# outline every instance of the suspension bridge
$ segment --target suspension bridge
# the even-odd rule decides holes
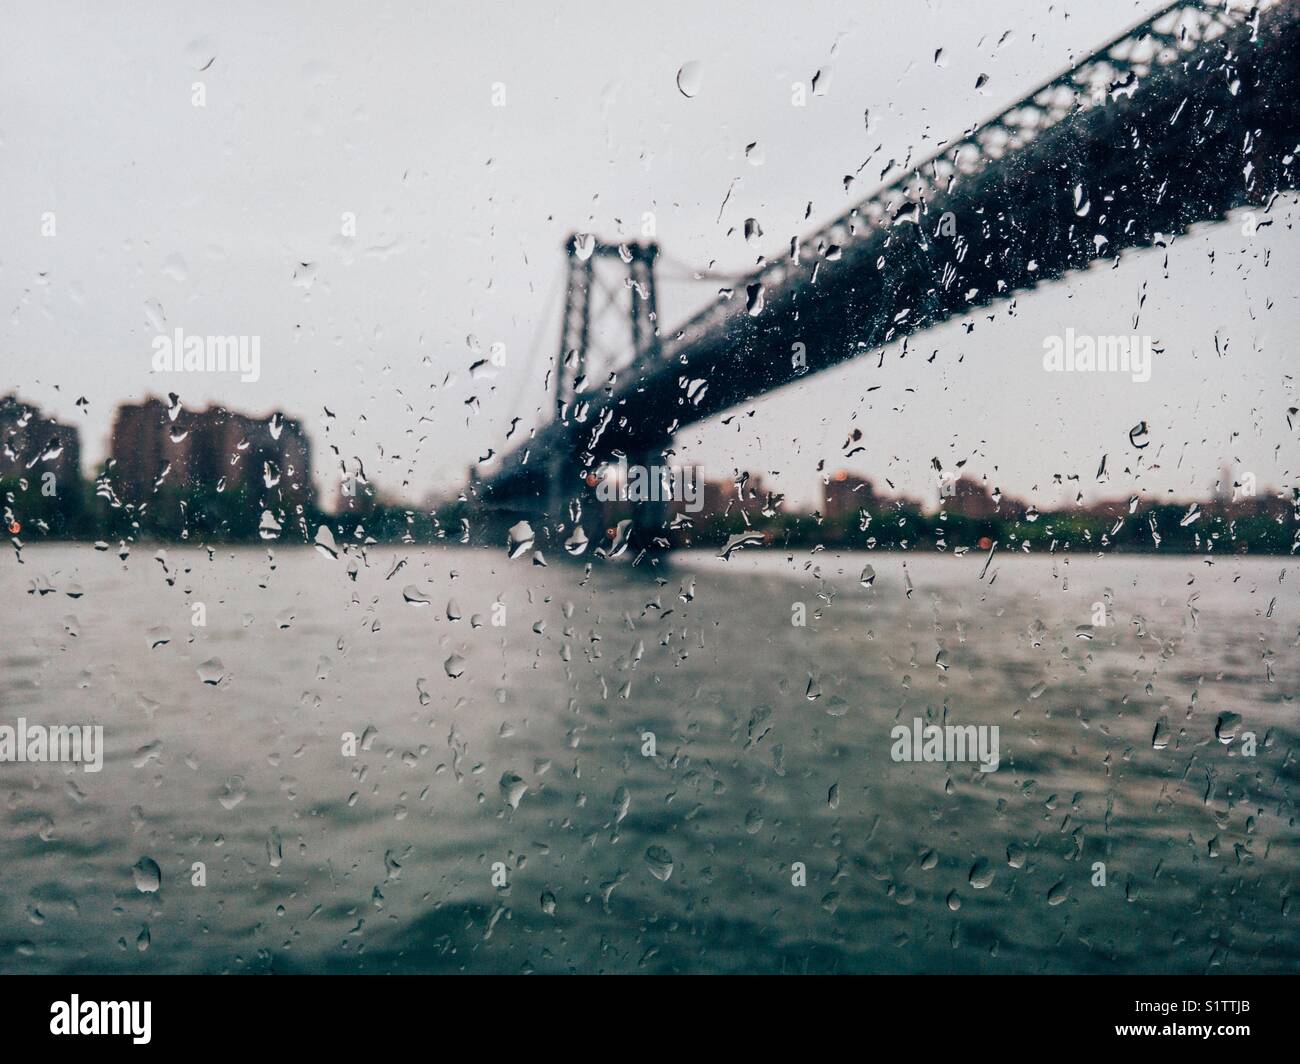
[[[647,466],[659,464],[676,431],[854,358],[882,357],[884,345],[1131,249],[1151,246],[1248,204],[1267,208],[1278,193],[1296,188],[1300,138],[1300,0],[1243,7],[1210,0],[1179,0],[1092,51],[1087,57],[897,176],[833,221],[791,243],[788,252],[738,281],[730,298],[719,298],[673,329],[660,328],[654,279],[661,250],[653,243],[606,244],[586,234],[567,243],[567,271],[558,351],[549,378],[554,400],[552,415],[472,482],[469,490],[490,508],[535,516],[554,529],[574,521],[601,465],[618,455]],[[601,312],[619,317],[621,342],[598,344],[592,324]],[[664,513],[640,506],[637,533],[643,545],[654,540]]]

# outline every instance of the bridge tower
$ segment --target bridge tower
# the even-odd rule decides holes
[[[660,352],[655,274],[658,245],[653,242],[602,243],[591,236],[573,234],[566,243],[567,273],[554,385],[555,420],[564,423],[584,423],[590,398],[604,390],[611,392],[657,362]],[[548,512],[553,522],[568,522],[568,503],[585,493],[582,479],[589,471],[590,456],[576,453],[552,453],[548,470],[549,491]],[[662,522],[662,517],[651,504],[638,504],[637,524]],[[628,455],[628,463],[642,463],[647,456]]]
[[[659,249],[657,243],[604,244],[589,236],[574,235],[567,241],[567,276],[555,386],[556,418],[562,421],[578,413],[574,408],[585,388],[603,386],[610,377],[658,354],[657,311],[654,268]]]

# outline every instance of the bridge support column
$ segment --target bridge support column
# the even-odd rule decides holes
[[[647,478],[645,482],[652,487],[650,498],[634,502],[631,510],[632,530],[629,547],[632,551],[663,551],[667,545],[666,525],[670,522],[672,512],[671,477],[662,447],[655,449],[640,449],[629,456],[629,469],[635,463]]]
[[[548,463],[546,491],[541,501],[544,507],[545,523],[555,549],[565,549],[563,545],[574,532],[575,524],[571,516],[572,504],[577,503],[581,510],[577,524],[582,524],[590,509],[589,500],[595,497],[582,478],[583,469],[576,455],[565,453],[552,455]]]

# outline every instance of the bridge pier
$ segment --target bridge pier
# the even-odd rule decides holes
[[[670,485],[665,474],[665,459],[662,447],[657,449],[641,448],[629,455],[629,469],[634,465],[645,472],[647,481],[653,488],[648,498],[630,502],[632,526],[628,549],[638,553],[643,550],[658,552],[666,551],[669,545],[666,533],[666,526],[670,520],[671,504]]]

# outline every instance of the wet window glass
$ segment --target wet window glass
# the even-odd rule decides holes
[[[337,973],[1272,973],[1297,971],[1296,703],[1300,692],[1300,463],[1297,4],[1097,0],[1052,4],[820,3],[757,18],[749,5],[439,4],[196,7],[12,6],[1,39],[0,595],[0,972],[19,974]]]

